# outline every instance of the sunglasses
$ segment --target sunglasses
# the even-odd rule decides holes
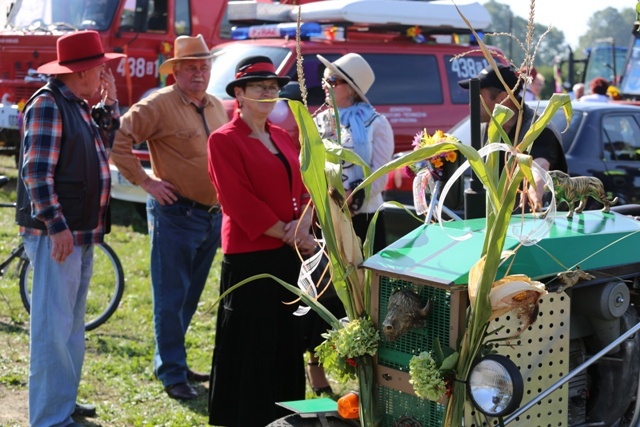
[[[332,75],[323,80],[325,81],[324,82],[334,88],[339,85],[346,84],[346,81],[334,75]]]

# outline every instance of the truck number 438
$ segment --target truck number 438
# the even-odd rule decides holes
[[[488,64],[487,60],[481,57],[467,57],[465,58],[457,58],[451,62],[451,71],[456,74],[457,79],[462,79],[474,77],[478,75]]]
[[[116,72],[124,77],[126,74],[125,63],[128,65],[130,77],[142,78],[146,76],[151,76],[158,77],[157,68],[157,61],[150,61],[141,57],[137,58],[129,57],[127,58],[122,58],[118,64]]]

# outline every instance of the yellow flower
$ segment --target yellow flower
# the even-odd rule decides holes
[[[623,98],[622,97],[618,88],[612,85],[610,85],[607,90],[607,93],[609,97],[615,100],[619,100]]]
[[[422,31],[421,30],[418,26],[413,26],[415,27],[408,28],[406,33],[408,37],[412,37],[412,38],[420,35]]]
[[[427,133],[426,129],[424,129],[418,133],[414,139],[413,146],[414,144],[414,150],[416,150],[431,146],[436,144],[448,142],[460,142],[457,138],[447,134],[440,130],[435,131],[432,136]],[[436,169],[444,167],[444,161],[454,163],[457,159],[457,153],[454,151],[449,151],[427,159]],[[419,169],[415,166],[411,168],[416,174]]]

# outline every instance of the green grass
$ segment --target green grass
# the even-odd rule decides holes
[[[107,323],[86,335],[87,348],[79,399],[96,404],[98,408],[99,418],[87,420],[87,425],[100,426],[186,426],[207,425],[207,403],[205,386],[198,386],[201,397],[193,402],[181,403],[168,398],[163,391],[161,383],[154,378],[152,360],[154,351],[151,291],[149,269],[149,242],[145,223],[130,204],[113,201],[113,231],[105,238],[121,259],[125,273],[125,291],[119,309]],[[0,281],[0,383],[10,390],[26,392],[28,373],[28,316],[21,304],[14,262]],[[210,273],[208,284],[201,299],[200,308],[193,320],[187,339],[189,365],[196,370],[208,372],[214,340],[215,310],[210,309],[212,302],[217,298],[220,257],[220,252]],[[13,209],[0,209],[0,259],[4,259],[19,242],[18,229],[13,220]],[[15,179],[0,192],[0,202],[15,201]],[[0,158],[0,173],[15,178],[17,172],[5,158]]]
[[[120,307],[108,322],[86,335],[86,355],[78,400],[92,403],[97,406],[99,417],[81,421],[87,426],[202,426],[207,424],[207,384],[197,386],[201,398],[187,403],[172,400],[164,393],[161,383],[154,378],[152,361],[154,349],[151,290],[149,268],[149,241],[145,224],[131,204],[112,201],[112,232],[105,238],[118,255],[123,265],[126,286]],[[0,280],[0,392],[0,406],[5,407],[26,400],[29,355],[28,350],[29,333],[28,318],[20,299],[14,261]],[[188,363],[194,370],[209,372],[215,336],[215,310],[211,305],[217,299],[221,254],[219,250],[211,270],[198,312],[194,317],[187,336]],[[4,259],[19,242],[18,229],[14,222],[14,209],[0,209],[0,261]],[[0,203],[15,201],[15,179],[17,173],[12,158],[0,156],[0,174],[15,178],[0,191]],[[5,419],[0,413],[0,426],[26,426],[26,408],[22,417]],[[332,383],[336,391],[346,391],[346,387]]]

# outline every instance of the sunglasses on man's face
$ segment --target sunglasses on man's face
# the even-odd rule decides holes
[[[334,75],[331,75],[324,79],[324,82],[329,85],[333,88],[335,88],[335,87],[346,83],[346,81]]]

